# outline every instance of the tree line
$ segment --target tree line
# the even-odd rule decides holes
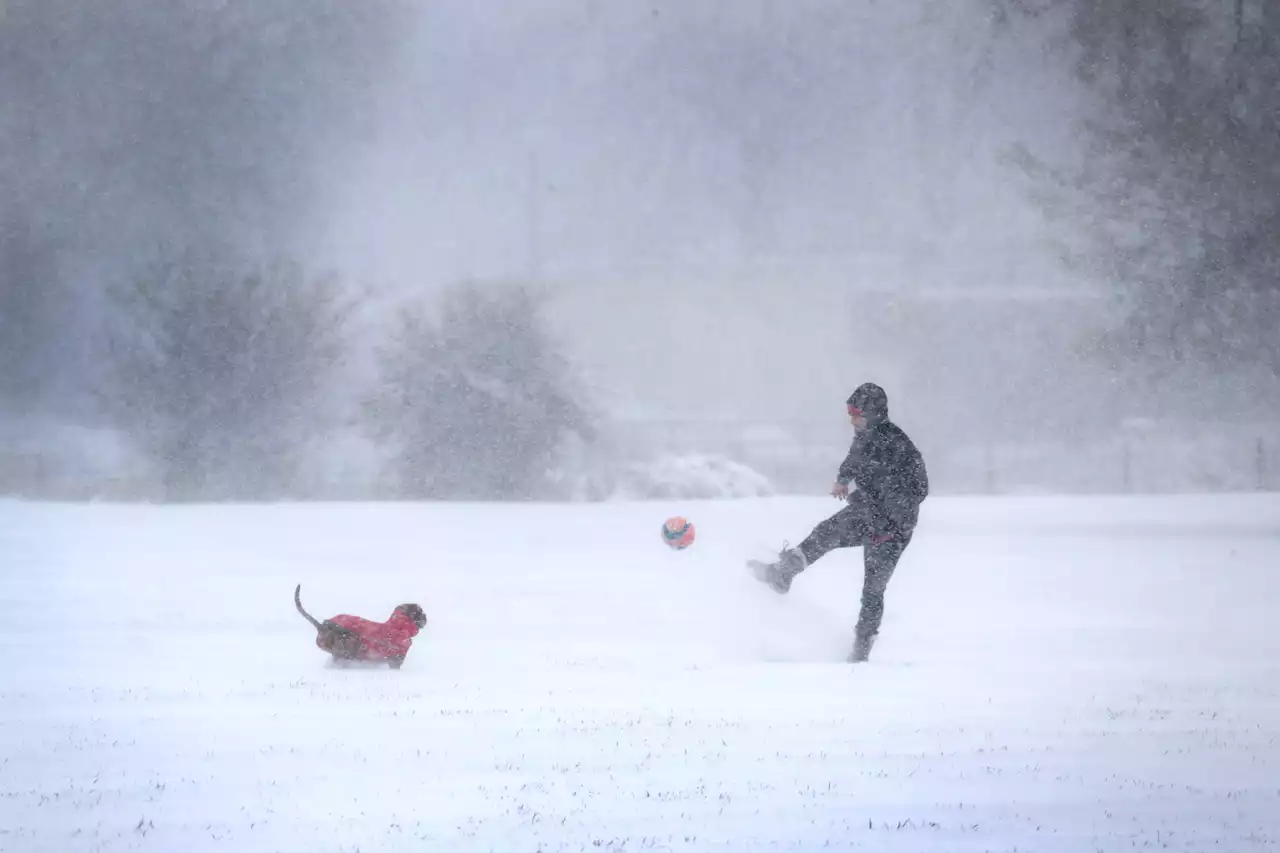
[[[102,310],[94,362],[81,389],[94,423],[120,436],[132,457],[128,485],[82,482],[78,487],[119,497],[177,501],[270,500],[321,497],[342,498],[528,500],[563,497],[552,474],[574,443],[591,439],[595,429],[586,394],[547,326],[545,293],[518,282],[462,282],[432,294],[390,302],[374,299],[332,276],[309,274],[296,264],[280,262],[248,268],[207,252],[190,251],[156,264],[149,273],[109,289]],[[342,467],[343,437],[357,439],[376,453],[358,493],[325,482],[325,471]],[[6,491],[41,493],[42,483],[9,482]]]

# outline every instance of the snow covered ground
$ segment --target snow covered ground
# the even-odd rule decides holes
[[[889,591],[885,629],[870,665],[844,665],[861,583],[860,551],[837,552],[812,568],[781,598],[748,578],[742,559],[804,533],[837,504],[823,498],[563,506],[302,505],[163,508],[0,503],[0,850],[27,853],[82,851],[247,851],[868,850],[919,851],[1269,850],[1280,843],[1280,497],[932,499]],[[290,599],[296,582],[313,613],[355,612],[383,619],[403,599],[421,602],[432,620],[402,671],[330,668]],[[691,551],[670,553],[658,539],[662,520],[686,513],[701,534]]]

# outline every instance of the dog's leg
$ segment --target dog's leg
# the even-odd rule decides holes
[[[400,669],[405,660],[405,656],[392,656],[387,659],[389,667],[393,669]]]

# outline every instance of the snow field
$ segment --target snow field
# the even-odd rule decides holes
[[[933,499],[891,585],[883,633],[870,665],[845,665],[861,584],[861,552],[836,552],[814,566],[781,598],[749,579],[742,560],[801,537],[837,503],[796,498],[589,505],[298,505],[164,508],[0,503],[0,850],[5,851],[797,850],[1250,850],[1280,846],[1280,640],[1273,623],[1280,601],[1280,498],[1244,497]],[[314,615],[353,612],[379,619],[405,599],[423,604],[431,621],[402,670],[330,667],[290,599],[296,582]],[[657,534],[663,519],[678,512],[697,523],[700,540],[687,552],[667,551]]]

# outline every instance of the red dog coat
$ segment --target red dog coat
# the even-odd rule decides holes
[[[414,639],[419,632],[419,627],[410,616],[398,608],[386,622],[377,622],[347,614],[339,614],[328,620],[354,633],[361,639],[361,660],[380,661],[395,657],[406,657]]]

